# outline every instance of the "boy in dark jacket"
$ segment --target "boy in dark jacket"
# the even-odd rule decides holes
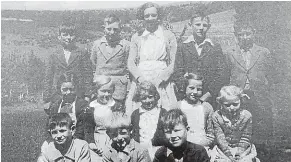
[[[162,119],[162,129],[164,134],[167,141],[164,146],[157,150],[153,161],[156,162],[180,161],[183,162],[209,162],[210,160],[204,147],[187,141],[187,132],[189,128],[186,116],[180,109],[173,109],[169,111],[168,111]]]

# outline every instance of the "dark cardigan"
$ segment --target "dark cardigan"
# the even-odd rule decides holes
[[[152,145],[155,146],[162,146],[164,144],[165,138],[164,133],[162,129],[161,117],[167,112],[166,109],[162,108],[161,109],[159,116],[159,120],[158,122],[156,131],[152,140]],[[133,126],[133,128],[132,137],[135,141],[140,142],[140,135],[139,131],[140,129],[139,125],[140,117],[140,113],[139,109],[137,109],[132,113],[131,118],[131,123]]]

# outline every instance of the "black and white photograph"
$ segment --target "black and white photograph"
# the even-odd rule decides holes
[[[1,161],[6,162],[186,162],[291,162],[291,1],[135,1],[1,1]]]

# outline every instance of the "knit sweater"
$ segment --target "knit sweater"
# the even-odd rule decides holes
[[[252,116],[250,112],[242,109],[239,113],[237,117],[233,119],[227,119],[220,110],[218,110],[213,114],[213,118],[214,132],[217,142],[218,146],[223,152],[226,156],[232,156],[230,151],[230,147],[232,148],[237,147],[238,149],[238,153],[242,153],[243,152],[251,145],[252,125]]]

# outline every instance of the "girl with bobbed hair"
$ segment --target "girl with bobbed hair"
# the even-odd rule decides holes
[[[254,145],[251,140],[252,134],[252,115],[249,111],[245,110],[242,106],[244,98],[249,96],[245,95],[242,89],[236,86],[231,85],[222,87],[217,98],[217,102],[220,104],[220,109],[215,112],[212,117],[215,137],[216,137],[217,144],[214,148],[211,157],[213,161],[221,162],[230,161],[247,162],[260,161],[256,158],[257,154],[256,149]]]
[[[133,138],[143,146],[149,149],[150,154],[153,158],[153,153],[156,149],[151,146],[159,146],[163,145],[164,139],[163,132],[162,132],[160,119],[166,112],[166,110],[158,105],[158,101],[160,97],[159,93],[155,85],[148,81],[145,81],[138,84],[137,89],[134,96],[134,101],[138,102],[139,107],[131,114],[131,123],[133,127]]]

